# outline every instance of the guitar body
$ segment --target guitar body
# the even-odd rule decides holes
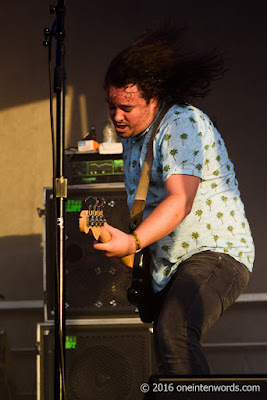
[[[132,304],[136,306],[138,306],[143,290],[144,280],[144,273],[143,256],[143,252],[138,252],[140,253],[135,254],[135,256],[132,275],[132,281],[131,286],[127,291],[127,295],[128,301]]]
[[[156,295],[153,290],[152,286],[152,282],[150,272],[150,265],[151,259],[149,249],[145,248],[140,252],[135,255],[135,260],[133,268],[132,283],[130,288],[128,289],[127,294],[128,301],[132,304],[138,307],[138,310],[140,318],[144,323],[149,323],[153,322],[155,318],[156,302]]]

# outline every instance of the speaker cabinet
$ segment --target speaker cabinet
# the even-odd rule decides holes
[[[79,215],[82,208],[82,203],[88,196],[103,197],[105,201],[104,214],[108,223],[113,226],[129,233],[129,213],[126,201],[126,193],[123,183],[111,183],[107,184],[96,184],[68,187],[68,196],[65,203],[65,291],[66,319],[81,318],[89,318],[95,315],[135,315],[135,308],[128,303],[126,293],[130,283],[126,276],[118,259],[112,259],[93,249],[93,238],[79,230]],[[45,302],[45,320],[53,320],[54,316],[55,266],[55,253],[56,249],[55,234],[55,210],[53,198],[53,192],[51,188],[44,188],[44,202],[46,209],[46,216],[44,220],[44,280]]]
[[[150,325],[141,323],[137,318],[108,318],[104,319],[76,320],[66,320],[65,372],[66,392],[66,398],[73,400],[141,400],[143,396],[140,390],[140,385],[148,381],[150,376],[154,371],[154,360],[152,348],[152,335]],[[54,400],[54,328],[52,322],[37,324],[37,343],[39,350],[37,357],[37,400]]]

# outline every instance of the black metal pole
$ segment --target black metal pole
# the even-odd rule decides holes
[[[65,54],[64,39],[65,0],[59,0],[55,9],[56,15],[56,64],[54,72],[54,91],[56,95],[56,108],[57,112],[56,125],[56,151],[54,193],[54,197],[56,204],[56,262],[55,309],[55,318],[54,323],[55,341],[54,374],[54,400],[65,400],[65,293],[64,289],[65,257],[65,201],[67,197],[67,181],[64,175],[64,159],[65,137],[65,73],[64,58]]]

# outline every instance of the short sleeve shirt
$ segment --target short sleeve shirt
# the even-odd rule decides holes
[[[227,253],[242,263],[251,271],[253,266],[254,256],[254,246],[248,221],[245,215],[244,205],[241,199],[233,164],[229,158],[225,144],[220,134],[210,119],[200,110],[193,106],[183,106],[173,105],[162,119],[153,142],[153,163],[150,182],[144,214],[144,219],[165,197],[164,183],[169,176],[176,174],[180,174],[196,176],[201,179],[193,204],[192,210],[175,230],[165,237],[150,245],[153,261],[153,268],[152,273],[154,291],[160,291],[165,286],[182,261],[199,252],[208,250]],[[153,127],[153,123],[145,132],[135,137],[127,139],[122,139],[124,163],[125,184],[130,212],[132,207],[145,157],[147,146]]]

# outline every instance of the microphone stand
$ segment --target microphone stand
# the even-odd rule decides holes
[[[64,264],[65,254],[65,200],[67,197],[67,181],[64,177],[64,160],[65,138],[65,80],[64,57],[65,53],[64,42],[64,23],[65,9],[64,0],[59,0],[56,9],[57,20],[56,29],[56,40],[57,44],[56,53],[56,64],[54,78],[54,90],[56,94],[57,102],[56,144],[56,180],[55,184],[56,208],[56,223],[57,227],[56,231],[57,253],[56,273],[55,308],[55,348],[54,371],[54,396],[55,400],[59,399],[64,400],[65,396],[65,303],[64,282],[65,262]]]
[[[54,163],[53,180],[53,197],[55,204],[55,223],[56,239],[55,274],[55,305],[54,330],[54,400],[62,400],[66,399],[65,381],[65,291],[64,285],[65,263],[65,201],[67,197],[67,180],[64,176],[65,123],[65,76],[64,57],[65,53],[64,40],[64,30],[65,0],[58,0],[57,6],[50,9],[51,13],[56,13],[56,26],[55,33],[45,30],[45,35],[55,35],[56,39],[56,65],[54,71],[54,91],[56,95],[56,108],[57,112],[56,125],[56,159]]]

